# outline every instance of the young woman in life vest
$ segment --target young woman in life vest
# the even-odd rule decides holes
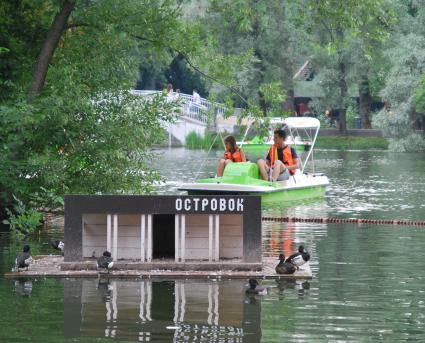
[[[224,140],[225,148],[224,158],[220,159],[217,169],[217,177],[223,176],[224,169],[229,163],[236,162],[246,162],[246,158],[244,153],[242,149],[241,149],[236,145],[236,141],[234,137],[230,135],[231,136],[226,136]]]
[[[299,159],[295,150],[295,149],[285,144],[286,136],[286,132],[281,129],[274,130],[274,145],[272,145],[267,156],[266,160],[260,159],[257,163],[261,176],[264,180],[277,181],[281,181],[289,179],[291,175],[295,174],[296,169],[298,169],[300,164]]]

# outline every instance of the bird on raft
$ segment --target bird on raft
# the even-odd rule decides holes
[[[63,241],[59,240],[54,240],[56,241],[52,241],[51,245],[54,249],[59,250],[62,252],[64,251],[65,243]]]
[[[114,264],[113,260],[109,251],[104,251],[102,256],[97,260],[97,268],[103,268],[107,270],[108,272],[108,274],[111,268],[112,268]]]
[[[246,294],[261,295],[266,295],[267,293],[267,289],[259,285],[258,281],[255,279],[249,279],[249,284],[250,288],[246,290]]]
[[[285,262],[285,256],[284,254],[280,254],[279,257],[280,262],[278,264],[275,268],[276,273],[279,274],[292,274],[296,271],[297,267],[293,264],[289,262]]]
[[[290,263],[294,265],[298,268],[310,260],[310,255],[303,245],[300,245],[297,252],[288,257],[285,262]]]
[[[30,247],[29,245],[25,245],[23,248],[23,252],[17,256],[16,260],[15,261],[15,271],[20,271],[20,269],[22,269],[26,268],[27,271],[28,269],[28,268],[33,261],[30,251]]]

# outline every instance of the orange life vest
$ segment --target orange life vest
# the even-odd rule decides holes
[[[292,155],[291,148],[288,144],[283,150],[283,161],[282,161],[286,167],[291,166],[295,164],[294,159]],[[271,163],[272,168],[274,168],[274,162],[279,159],[278,158],[278,154],[277,145],[272,145],[269,151],[269,155]],[[295,174],[295,170],[289,170],[290,174],[293,175]]]
[[[224,154],[224,158],[227,160],[232,160],[234,162],[242,162],[242,156],[240,152],[240,149],[237,149],[233,154],[229,151],[226,151]]]

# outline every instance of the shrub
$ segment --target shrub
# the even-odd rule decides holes
[[[9,224],[13,238],[17,240],[22,240],[29,234],[34,233],[41,224],[42,217],[43,217],[41,213],[32,208],[28,208],[24,205],[22,201],[15,196],[13,196],[15,203],[13,206],[13,211],[7,208],[6,211],[8,215],[8,219],[3,220],[3,224]]]

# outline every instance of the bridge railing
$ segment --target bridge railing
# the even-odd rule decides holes
[[[226,109],[223,105],[216,103],[211,102],[204,98],[200,98],[200,101],[194,101],[193,96],[188,94],[181,94],[177,95],[174,91],[173,96],[173,100],[177,99],[177,97],[181,99],[182,116],[207,124],[210,120],[209,115],[211,113],[216,117],[223,117]],[[131,94],[142,96],[150,96],[155,94],[162,93],[161,91],[151,90],[133,90]]]

